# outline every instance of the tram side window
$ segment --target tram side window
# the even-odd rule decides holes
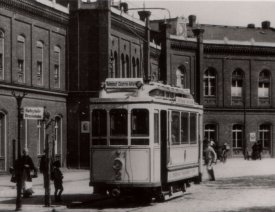
[[[180,144],[180,113],[178,112],[173,111],[172,114],[171,131],[171,135],[172,145],[176,145]]]
[[[189,125],[188,118],[189,114],[187,113],[182,112],[181,115],[181,143],[184,144],[188,144],[188,139]]]
[[[127,133],[127,110],[125,109],[113,109],[111,110],[110,111],[110,137],[111,135],[110,141],[110,145],[126,145],[128,144]]]
[[[149,135],[149,111],[146,109],[133,109],[131,113],[131,135],[134,137],[148,137]],[[149,143],[149,139],[145,138],[147,139],[132,139],[131,142],[132,145],[148,145]]]
[[[110,135],[113,136],[127,136],[127,110],[123,109],[113,109],[111,110],[110,111]]]
[[[190,113],[190,143],[194,144],[197,143],[197,117],[196,113]]]
[[[159,144],[159,115],[158,111],[155,111],[154,116],[154,142],[155,144]]]
[[[94,109],[92,113],[92,136],[95,137],[106,137],[107,135],[107,113],[105,110],[101,109]],[[105,145],[107,144],[107,140],[105,139],[97,138],[93,138],[93,145]]]
[[[149,134],[149,114],[148,110],[144,109],[133,109],[132,112],[132,136],[148,136]]]

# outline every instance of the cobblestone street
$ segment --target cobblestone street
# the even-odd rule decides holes
[[[183,196],[161,203],[154,202],[149,205],[141,205],[137,203],[129,201],[125,201],[117,202],[113,200],[103,200],[97,201],[98,197],[92,194],[92,189],[89,185],[89,174],[88,170],[64,170],[64,203],[56,205],[53,201],[55,211],[85,212],[92,211],[120,211],[144,211],[148,212],[163,211],[181,211],[191,212],[224,211],[228,212],[231,211],[275,211],[275,203],[274,199],[275,193],[275,159],[266,159],[254,161],[246,161],[242,159],[229,159],[225,164],[218,162],[215,168],[216,181],[207,181],[204,176],[203,183],[196,185],[192,185]],[[0,211],[13,211],[15,207],[16,190],[14,184],[9,182],[10,176],[0,176],[0,183],[1,190],[0,195]],[[34,187],[35,193],[33,197],[28,199],[23,199],[23,211],[50,211],[53,209],[43,207],[44,199],[44,190],[42,186],[42,177],[40,174],[39,178],[34,180]],[[72,203],[76,203],[74,207],[67,208]]]

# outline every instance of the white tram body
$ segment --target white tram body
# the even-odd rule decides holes
[[[201,178],[201,172],[202,146],[201,142],[202,134],[202,120],[203,110],[201,105],[196,104],[188,89],[183,89],[157,83],[143,84],[142,79],[115,79],[106,79],[104,87],[101,91],[99,98],[90,98],[90,105],[91,129],[91,144],[90,153],[91,157],[90,178],[90,186],[94,186],[94,191],[102,193],[108,192],[114,196],[131,193],[149,197],[162,197],[166,194],[170,195],[174,192],[183,191],[190,181],[200,182]]]

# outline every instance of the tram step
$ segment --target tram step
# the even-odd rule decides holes
[[[168,194],[164,194],[165,201],[168,200],[182,196],[184,193],[181,191],[176,192],[172,193],[172,195]]]

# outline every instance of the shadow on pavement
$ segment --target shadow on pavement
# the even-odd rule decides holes
[[[203,183],[207,186],[210,187],[214,187],[217,189],[235,189],[237,188],[242,189],[246,188],[250,189],[261,188],[267,188],[272,189],[270,188],[275,188],[275,175],[270,175],[268,176],[250,176],[231,178],[227,178],[219,179],[215,181],[210,181]]]
[[[252,208],[243,208],[236,210],[228,210],[218,211],[221,212],[273,212],[275,211],[275,207],[254,207]]]

